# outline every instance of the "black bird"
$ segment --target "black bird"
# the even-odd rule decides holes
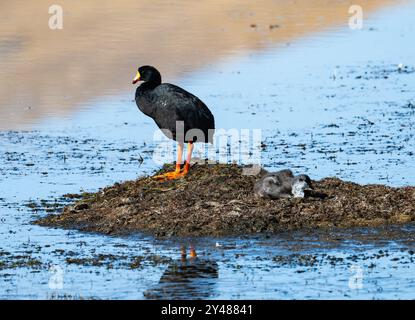
[[[185,299],[190,296],[193,299],[205,299],[217,296],[216,285],[219,274],[219,267],[216,261],[209,259],[202,259],[198,258],[194,248],[190,248],[190,257],[188,260],[186,254],[186,249],[182,247],[181,260],[172,261],[165,270],[158,283],[153,287],[145,291],[143,294],[147,299]]]
[[[135,100],[138,108],[145,114],[153,119],[157,125],[167,137],[178,142],[178,153],[175,171],[154,177],[158,179],[173,179],[180,178],[187,174],[190,168],[190,162],[193,149],[193,143],[198,142],[213,143],[214,125],[214,117],[206,105],[198,98],[180,87],[167,83],[162,83],[160,72],[155,68],[151,66],[140,66],[132,83],[134,84],[139,81],[145,81],[136,89]],[[184,143],[188,143],[188,150],[186,162],[182,171],[181,166]]]

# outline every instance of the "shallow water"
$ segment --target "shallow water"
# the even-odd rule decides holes
[[[56,116],[70,116],[74,110],[90,108],[92,99],[104,97],[111,99],[114,95],[131,91],[131,79],[139,65],[148,64],[155,65],[162,71],[164,79],[174,80],[178,77],[185,77],[199,68],[209,67],[233,55],[262,49],[279,44],[283,45],[304,35],[346,24],[350,16],[348,12],[350,0],[315,0],[311,2],[307,0],[286,1],[282,0],[230,1],[212,0],[200,2],[181,0],[164,1],[160,0],[118,0],[117,5],[97,0],[79,2],[68,0],[59,1],[62,17],[61,29],[48,28],[53,19],[54,8],[49,0],[38,0],[34,2],[16,0],[3,5],[0,15],[0,129],[26,129],[41,119]],[[365,17],[387,5],[397,4],[397,0],[366,0],[364,7]]]
[[[36,208],[43,198],[51,207],[63,194],[97,190],[101,187],[152,172],[158,166],[152,162],[154,123],[138,112],[132,98],[132,93],[93,99],[78,113],[47,118],[33,125],[31,131],[0,131],[0,298],[69,299],[85,298],[120,299],[167,298],[240,298],[263,299],[414,298],[414,225],[369,230],[365,229],[319,232],[300,232],[266,236],[211,239],[155,239],[149,236],[112,237],[35,226],[30,223],[45,211]],[[180,79],[179,84],[200,97],[212,108],[219,128],[262,128],[263,150],[260,161],[269,169],[291,168],[308,173],[313,179],[334,176],[361,183],[379,183],[398,186],[415,184],[414,137],[415,93],[415,48],[413,43],[415,3],[382,11],[365,22],[365,28],[360,31],[341,28],[293,42],[287,47],[278,46],[259,53],[241,54]],[[189,267],[182,268],[179,261],[181,245],[194,244],[202,261],[188,262]],[[398,63],[402,63],[408,67],[398,72]],[[170,275],[175,268],[183,271]]]

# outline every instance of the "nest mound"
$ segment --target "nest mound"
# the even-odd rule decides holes
[[[260,177],[242,175],[242,167],[235,165],[216,164],[194,166],[186,177],[180,180],[160,182],[148,177],[122,183],[117,183],[98,192],[84,195],[72,205],[65,207],[62,213],[47,216],[35,222],[41,225],[68,228],[111,234],[117,234],[137,231],[150,233],[159,236],[212,236],[237,235],[262,232],[267,233],[306,228],[333,227],[376,226],[383,224],[407,223],[415,220],[415,187],[394,188],[381,185],[362,185],[343,181],[337,178],[326,178],[312,183],[316,191],[304,198],[270,200],[257,197],[253,192],[254,182]],[[172,170],[172,166],[165,165],[157,174]]]

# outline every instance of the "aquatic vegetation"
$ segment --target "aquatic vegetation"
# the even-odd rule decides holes
[[[137,231],[149,232],[158,236],[218,236],[257,233],[271,233],[287,230],[314,228],[376,226],[387,224],[407,223],[415,220],[415,187],[394,188],[381,185],[361,185],[336,178],[327,178],[313,182],[314,189],[304,198],[279,199],[275,200],[258,198],[253,191],[254,183],[259,177],[242,175],[242,167],[237,165],[215,164],[217,165],[197,165],[188,176],[180,180],[160,182],[148,177],[116,184],[65,207],[62,213],[49,215],[36,221],[40,225],[63,227],[112,234],[119,234]],[[166,165],[158,174],[168,171],[172,166]]]

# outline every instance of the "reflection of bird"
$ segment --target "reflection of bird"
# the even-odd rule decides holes
[[[273,173],[266,174],[259,180],[255,183],[254,188],[254,192],[261,197],[273,199],[284,197],[304,197],[304,191],[312,189],[311,180],[309,176],[303,174],[294,176],[291,170],[287,169]]]
[[[198,258],[194,249],[190,248],[190,258],[187,260],[185,248],[182,249],[181,259],[170,264],[164,272],[156,286],[144,292],[144,296],[149,299],[205,299],[215,296],[214,288],[218,274],[218,266],[215,261]]]
[[[138,69],[137,74],[133,81],[133,84],[140,80],[145,82],[136,89],[135,100],[138,107],[143,113],[152,118],[167,137],[178,142],[178,153],[175,171],[154,177],[160,179],[174,179],[182,177],[187,173],[190,167],[191,156],[194,142],[208,142],[213,143],[214,123],[214,118],[211,112],[208,108],[199,98],[179,87],[168,83],[161,83],[161,76],[158,70],[151,66],[143,66]],[[181,166],[184,142],[188,143],[188,151],[185,165],[181,172]]]

